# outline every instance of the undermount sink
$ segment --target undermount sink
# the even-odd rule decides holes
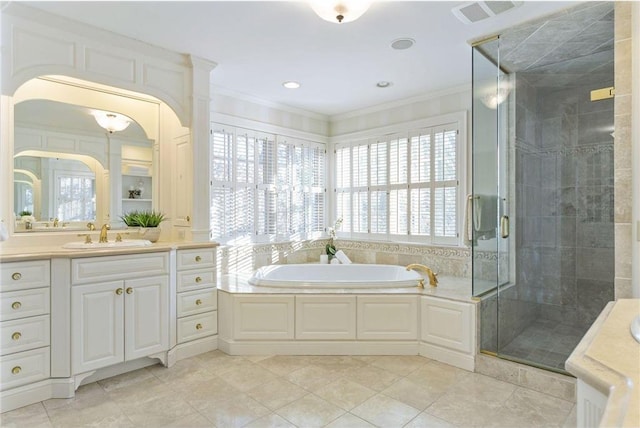
[[[125,239],[119,242],[113,241],[105,243],[94,242],[90,243],[78,242],[72,242],[64,244],[62,247],[66,249],[96,249],[115,248],[138,247],[142,247],[151,246],[152,244],[149,240],[141,239]]]

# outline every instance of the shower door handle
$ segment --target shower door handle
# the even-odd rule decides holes
[[[500,234],[501,238],[505,238],[505,239],[509,237],[509,233],[510,223],[509,218],[507,215],[503,215],[500,219]]]

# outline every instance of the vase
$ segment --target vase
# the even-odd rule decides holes
[[[149,228],[141,228],[140,231],[141,238],[144,239],[148,240],[153,243],[157,242],[160,236],[161,232],[161,228],[157,227],[153,227]]]

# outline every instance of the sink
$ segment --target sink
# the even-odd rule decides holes
[[[632,320],[630,328],[632,336],[634,337],[636,341],[640,342],[640,315],[638,315]]]
[[[62,247],[66,249],[94,249],[117,248],[138,247],[142,247],[151,246],[152,244],[149,240],[141,239],[124,239],[119,242],[113,241],[105,243],[93,242],[94,243],[75,242],[65,243]]]

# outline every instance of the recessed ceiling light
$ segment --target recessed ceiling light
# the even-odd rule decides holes
[[[393,41],[392,40],[391,47],[394,49],[399,50],[403,50],[407,49],[411,47],[415,44],[415,40],[410,38],[400,38]]]
[[[293,81],[287,81],[282,84],[285,88],[292,89],[296,89],[300,87],[301,86],[299,82]]]
[[[377,83],[376,86],[380,88],[386,88],[392,85],[392,82],[386,81],[381,81]]]

